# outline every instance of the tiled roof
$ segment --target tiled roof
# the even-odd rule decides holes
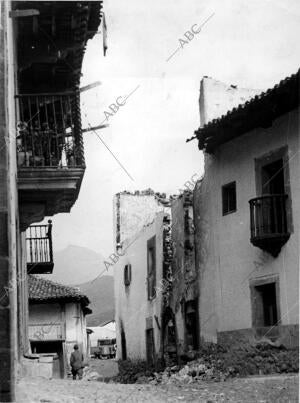
[[[212,152],[217,146],[257,127],[262,127],[266,128],[271,126],[274,119],[290,111],[299,105],[299,86],[300,68],[296,73],[282,80],[272,88],[254,97],[250,100],[244,103],[239,105],[218,118],[211,121],[202,127],[195,131],[195,136],[186,140],[189,141],[197,138],[199,142],[199,149],[208,152]]]
[[[90,302],[87,296],[80,293],[76,288],[67,286],[48,280],[39,277],[34,275],[28,275],[29,301],[34,302],[41,302],[63,300],[66,302],[80,302],[83,306],[87,306]]]

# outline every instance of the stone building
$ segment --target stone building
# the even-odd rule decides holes
[[[298,344],[299,260],[299,214],[300,198],[299,175],[299,72],[285,79],[267,91],[246,101],[245,94],[235,87],[222,85],[207,78],[202,79],[200,93],[200,109],[201,127],[195,132],[199,148],[205,155],[205,173],[202,181],[197,184],[194,194],[195,247],[199,289],[198,303],[201,339],[215,342],[232,343],[266,338],[289,346]],[[227,108],[218,112],[220,98]]]
[[[69,212],[78,196],[85,169],[81,124],[79,88],[82,62],[87,41],[97,32],[101,17],[101,2],[66,2],[28,1],[24,2],[0,1],[0,46],[2,51],[0,61],[0,89],[1,93],[0,114],[0,315],[1,324],[0,335],[1,348],[0,353],[1,366],[0,371],[0,401],[14,401],[16,371],[22,357],[29,347],[28,328],[28,303],[27,270],[31,273],[50,273],[53,268],[50,237],[48,225],[35,230],[42,231],[26,238],[25,232],[34,223],[61,212]],[[40,254],[37,240],[42,238],[47,248],[46,255]],[[30,248],[30,244],[36,246],[35,253],[29,254],[35,250]]]
[[[115,236],[117,261],[114,266],[115,303],[117,335],[117,358],[144,359],[154,364],[163,359],[167,363],[174,363],[190,348],[194,350],[198,347],[199,340],[198,333],[198,291],[197,274],[195,270],[194,230],[193,225],[193,196],[191,191],[186,191],[177,197],[172,197],[168,199],[163,195],[155,194],[151,191],[132,193],[123,192],[115,196],[114,204],[115,208]]]

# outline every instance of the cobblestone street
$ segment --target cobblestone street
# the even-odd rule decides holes
[[[94,381],[48,380],[40,379],[24,379],[18,384],[17,403],[34,403],[41,402],[45,403],[112,402],[133,402],[137,403],[144,402],[226,402],[261,402],[280,403],[287,402],[291,403],[298,402],[298,376],[291,375],[289,376],[282,376],[256,377],[244,379],[239,379],[218,383],[203,382],[180,386],[170,385],[158,386],[146,384],[110,384]]]

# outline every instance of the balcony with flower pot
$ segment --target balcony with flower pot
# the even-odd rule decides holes
[[[21,218],[21,229],[25,230],[31,223],[39,221],[44,217],[63,212],[69,212],[78,195],[85,168],[80,111],[79,94],[75,92],[68,93],[38,94],[23,94],[16,97],[19,114],[17,141],[18,184]]]

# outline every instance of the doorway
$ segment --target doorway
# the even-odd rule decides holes
[[[146,353],[147,363],[150,365],[154,365],[155,360],[154,359],[155,350],[154,341],[154,329],[152,328],[146,330]]]
[[[121,333],[120,331],[121,337],[121,346],[122,360],[126,360],[127,359],[127,355],[126,340],[125,332],[124,331],[122,327],[121,329]]]
[[[190,345],[194,351],[198,348],[198,317],[197,300],[192,300],[185,303],[185,339],[186,348],[188,349]]]
[[[283,159],[281,158],[273,162],[263,166],[261,170],[262,181],[262,194],[284,194],[285,192],[284,180]]]

